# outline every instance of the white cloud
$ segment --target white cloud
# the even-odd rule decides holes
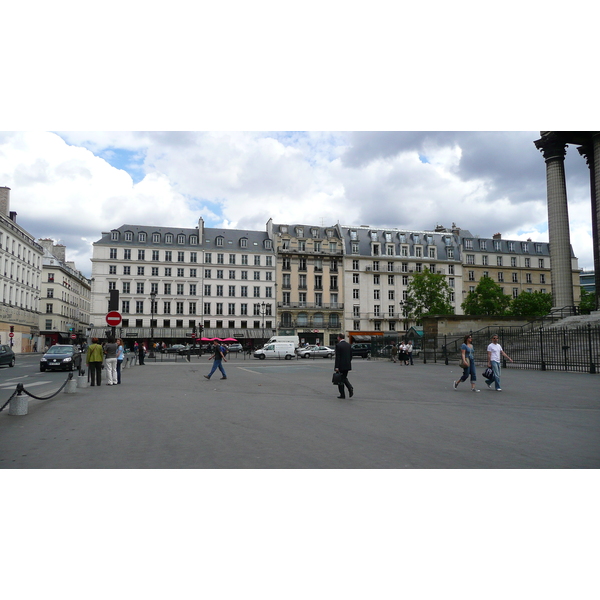
[[[83,261],[77,267],[89,273],[90,244],[104,231],[125,223],[192,227],[202,215],[209,226],[263,229],[269,217],[276,222],[335,223],[421,229],[454,224],[486,238],[499,231],[504,238],[548,240],[544,159],[533,145],[534,134],[447,132],[284,133],[236,132],[72,132],[60,134],[69,144],[54,133],[17,133],[0,136],[0,185],[11,186],[13,210],[19,212],[19,222],[38,237],[60,238],[67,246],[67,257]],[[593,267],[588,174],[577,152],[568,152],[567,168],[573,248],[583,267]],[[130,160],[137,161],[136,179],[106,161],[130,169]]]

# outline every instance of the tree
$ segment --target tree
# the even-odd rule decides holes
[[[590,314],[590,312],[596,310],[596,302],[595,293],[586,291],[582,287],[579,307],[581,314]]]
[[[466,315],[504,315],[511,302],[511,298],[503,293],[499,285],[494,282],[491,278],[484,276],[479,282],[474,291],[468,293],[462,305],[463,310]]]
[[[454,309],[450,301],[452,290],[448,284],[444,275],[430,272],[426,267],[422,273],[415,273],[412,277],[407,288],[407,294],[404,304],[403,312],[405,317],[419,321],[424,316],[428,314],[439,314],[443,315],[454,314]]]
[[[550,311],[552,307],[552,295],[550,294],[535,291],[533,292],[523,292],[513,299],[508,311],[508,314],[515,316],[525,316],[530,317],[547,315]]]

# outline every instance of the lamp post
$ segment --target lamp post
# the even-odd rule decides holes
[[[266,305],[264,301],[263,301],[260,306],[260,314],[262,318],[262,336],[263,340],[265,338],[264,331],[264,325],[265,321],[264,321],[266,309]]]
[[[157,295],[155,291],[151,291],[150,295],[151,299],[151,310],[150,333],[150,341],[149,358],[155,358],[153,337],[154,339],[154,318],[155,300]]]

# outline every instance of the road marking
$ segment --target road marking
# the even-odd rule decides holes
[[[260,374],[262,375],[263,373],[246,368],[242,367],[237,367],[238,369],[246,371],[252,373],[256,374]]]
[[[46,381],[39,381],[30,383],[23,387],[28,388],[43,385],[50,383],[54,383],[50,380]],[[4,388],[16,386],[15,385],[14,383],[2,383],[4,384],[0,384],[0,388]]]

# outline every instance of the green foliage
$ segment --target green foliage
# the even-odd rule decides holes
[[[581,289],[581,297],[579,307],[581,314],[590,314],[590,312],[596,310],[595,301],[595,294],[584,289]]]
[[[511,298],[503,293],[499,285],[494,282],[490,277],[482,277],[474,291],[468,293],[462,305],[463,310],[466,315],[505,315],[508,307],[511,302]]]
[[[523,292],[513,299],[508,312],[511,316],[525,316],[530,317],[547,315],[550,311],[552,307],[552,295],[550,294],[535,291],[533,292]]]
[[[407,296],[403,307],[404,316],[414,319],[418,321],[424,316],[428,314],[436,314],[443,315],[454,314],[454,309],[450,301],[452,290],[448,284],[444,275],[437,273],[431,273],[426,267],[422,273],[415,273],[412,277],[407,288]]]

